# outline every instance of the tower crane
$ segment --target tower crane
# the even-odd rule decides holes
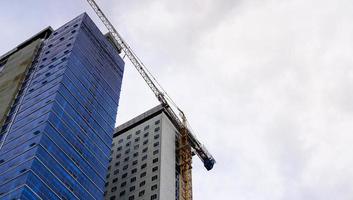
[[[195,152],[201,160],[207,170],[211,170],[215,164],[215,160],[211,154],[207,150],[197,139],[192,132],[189,126],[184,112],[180,109],[178,107],[165,91],[130,47],[121,36],[94,0],[86,0],[108,30],[112,41],[118,47],[120,52],[123,51],[140,74],[166,111],[166,113],[170,116],[173,123],[179,131],[179,145],[178,154],[180,162],[181,190],[180,200],[192,200],[192,177],[191,175],[192,153]],[[175,113],[178,112],[180,117]]]

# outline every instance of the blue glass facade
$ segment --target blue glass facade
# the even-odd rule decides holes
[[[23,90],[22,98],[18,104],[18,109],[12,116],[12,122],[8,125],[2,138],[2,145],[0,151],[0,199],[51,199],[81,199],[85,200],[96,199],[103,199],[104,184],[109,158],[124,68],[124,62],[118,55],[116,50],[108,41],[86,14],[82,14],[57,30],[44,42],[30,75],[27,86]]]

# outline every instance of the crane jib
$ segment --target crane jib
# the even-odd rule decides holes
[[[179,132],[182,128],[186,128],[188,136],[189,145],[195,150],[197,155],[203,161],[204,165],[207,170],[211,170],[215,164],[215,160],[212,156],[207,150],[196,138],[187,127],[183,123],[175,113],[169,104],[164,94],[166,93],[153,76],[129,46],[120,35],[102,11],[94,0],[86,0],[90,5],[105,26],[113,37],[112,38],[116,44],[120,46],[131,62],[140,74],[150,88],[153,92],[159,101],[166,109],[174,122],[178,126]],[[183,113],[179,108],[178,110],[183,114]],[[173,101],[169,98],[172,103]]]

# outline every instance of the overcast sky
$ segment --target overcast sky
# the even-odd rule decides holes
[[[198,158],[194,158],[193,185],[195,200],[233,199],[242,200],[353,200],[353,36],[353,1],[345,0],[332,1],[326,0],[151,0],[97,0],[112,22],[181,108],[185,111],[196,134],[218,161],[213,171],[207,172]],[[0,54],[4,53],[48,25],[56,28],[85,11],[100,25],[102,31],[106,32],[84,0],[0,0]],[[118,125],[158,104],[151,92],[127,60],[126,70],[118,115]]]

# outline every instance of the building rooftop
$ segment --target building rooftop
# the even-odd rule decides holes
[[[162,105],[158,105],[153,108],[134,118],[122,124],[115,129],[115,132],[113,137],[116,137],[126,131],[150,119],[163,112],[164,111],[164,107]]]
[[[14,53],[23,48],[34,41],[38,39],[46,39],[51,35],[54,30],[49,26],[36,34],[30,38],[23,42],[13,49],[6,53],[0,57],[0,62],[6,59]]]

